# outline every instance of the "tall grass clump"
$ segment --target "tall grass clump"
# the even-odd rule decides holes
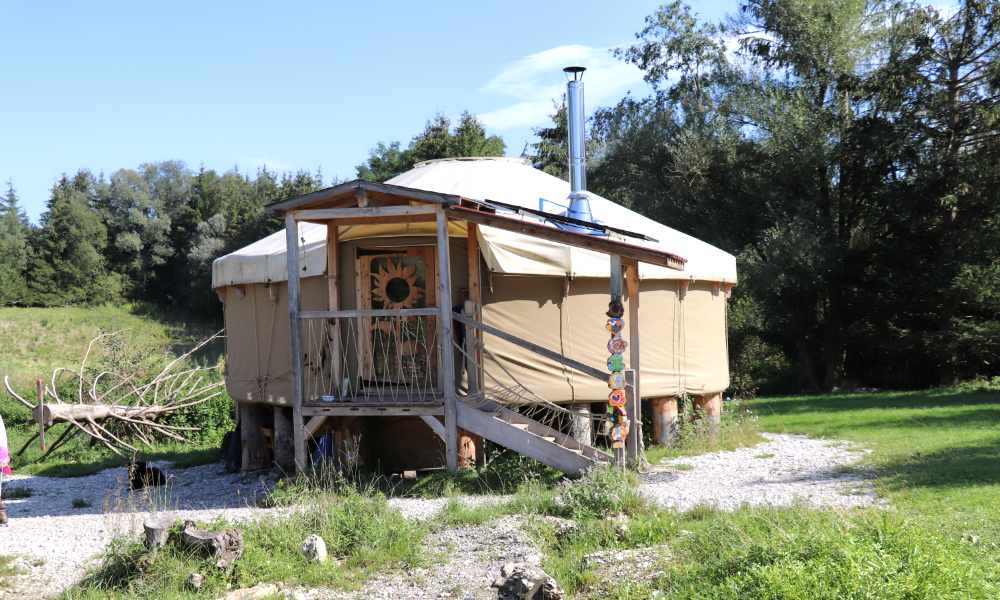
[[[758,418],[756,399],[751,396],[745,398],[733,397],[723,399],[721,421],[718,431],[713,435],[698,414],[690,398],[678,399],[678,438],[670,447],[653,445],[653,428],[650,414],[644,414],[643,433],[647,460],[654,464],[665,458],[698,455],[711,452],[733,450],[743,447],[751,447],[766,440],[760,436],[757,424]]]
[[[608,465],[600,465],[591,468],[576,480],[564,480],[557,490],[563,509],[564,516],[579,520],[600,518],[622,514],[629,515],[637,514],[647,507],[648,502],[637,489],[637,482],[633,473]]]

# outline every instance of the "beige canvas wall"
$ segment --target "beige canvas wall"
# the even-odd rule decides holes
[[[678,297],[679,280],[645,280],[640,282],[641,383],[643,397],[719,393],[729,386],[724,294],[712,292],[712,282],[694,282],[682,302]],[[481,261],[484,323],[603,370],[606,366],[608,334],[605,327],[610,285],[606,278],[574,278],[566,295],[566,278],[491,274]],[[277,300],[272,302],[264,284],[246,285],[246,296],[238,299],[235,288],[229,288],[225,309],[228,338],[227,389],[231,397],[242,402],[262,402],[278,405],[291,404],[289,329],[286,282],[276,283]],[[488,334],[483,338],[486,346],[517,380],[543,398],[557,402],[604,401],[608,394],[606,383],[576,372]],[[429,236],[356,240],[340,244],[341,308],[356,309],[354,270],[355,248],[369,246],[404,246],[433,244]],[[454,237],[451,244],[452,272],[452,307],[466,298],[460,290],[468,286],[466,240]],[[302,278],[302,310],[326,310],[327,288],[324,277]],[[486,369],[506,386],[514,384],[509,377],[487,358]],[[355,374],[357,365],[349,360],[348,373]],[[487,377],[487,388],[496,384]]]

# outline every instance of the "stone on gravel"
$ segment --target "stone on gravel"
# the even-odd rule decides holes
[[[325,562],[327,558],[327,549],[324,541],[319,535],[311,535],[302,543],[302,553],[310,562]]]
[[[496,588],[498,600],[563,600],[565,596],[563,591],[555,580],[536,565],[526,562],[510,563],[501,568],[501,577],[492,582],[491,587]]]
[[[274,595],[281,591],[282,587],[282,583],[270,584],[257,583],[257,585],[250,588],[239,589],[234,591],[219,599],[220,600],[255,600]]]
[[[196,589],[201,587],[204,582],[205,576],[199,573],[191,573],[188,578],[187,582],[191,587]]]

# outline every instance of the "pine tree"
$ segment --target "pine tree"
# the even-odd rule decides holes
[[[533,128],[533,132],[540,140],[528,145],[534,151],[529,154],[526,149],[522,157],[529,159],[534,167],[561,179],[568,180],[568,123],[566,99],[565,93],[560,102],[553,102],[555,113],[550,116],[554,126],[546,128]]]
[[[28,241],[30,230],[30,225],[25,213],[18,205],[19,200],[11,181],[7,181],[8,190],[4,196],[0,198],[0,267],[0,305],[23,304],[28,296],[25,277],[29,255]]]

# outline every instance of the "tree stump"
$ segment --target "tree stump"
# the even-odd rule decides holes
[[[671,446],[676,440],[678,436],[678,409],[676,397],[660,397],[650,399],[653,428],[653,444]]]
[[[143,523],[147,546],[148,550],[154,550],[163,547],[166,543],[168,539],[170,530],[176,520],[173,516],[161,514],[149,517]]]
[[[292,416],[290,408],[274,407],[274,414],[273,440],[274,446],[274,463],[285,473],[295,473],[294,450],[294,433]]]
[[[571,417],[570,430],[570,436],[580,442],[589,446],[593,444],[592,421],[591,407],[589,403],[577,403],[569,406],[569,410],[574,413]]]
[[[185,521],[181,534],[182,539],[187,545],[204,547],[209,553],[211,557],[217,559],[216,566],[220,568],[224,568],[239,559],[242,553],[244,546],[241,530],[239,528],[216,532],[206,531],[198,528],[193,521]]]
[[[243,446],[242,467],[243,471],[255,471],[273,467],[267,457],[260,431],[260,427],[273,428],[273,411],[271,407],[258,404],[239,403],[241,417],[240,422],[242,446]]]
[[[711,437],[717,436],[719,432],[721,423],[722,401],[721,393],[717,394],[705,395],[697,395],[693,397],[693,411],[696,418],[701,418],[705,424],[708,432]]]

